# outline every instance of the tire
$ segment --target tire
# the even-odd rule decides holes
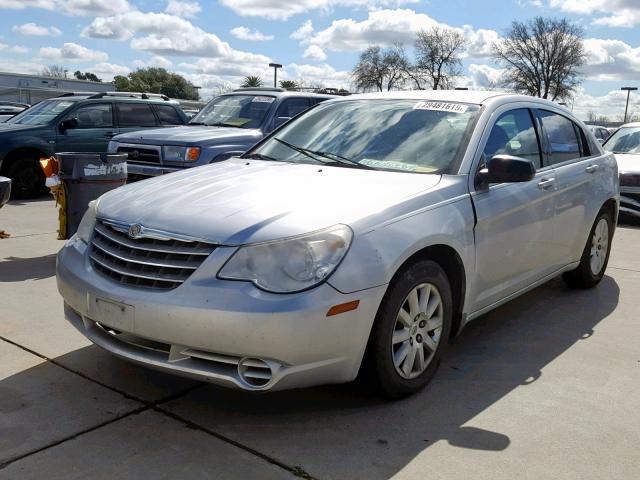
[[[391,284],[378,310],[371,333],[365,357],[364,371],[367,378],[376,391],[385,397],[395,399],[410,395],[424,388],[437,371],[442,355],[446,348],[451,331],[453,307],[450,283],[443,269],[435,262],[428,260],[422,260],[406,268]],[[423,354],[424,364],[420,364],[420,350]],[[428,313],[435,308],[430,317]],[[439,299],[439,305],[434,306]],[[412,354],[414,359],[411,364]]]
[[[605,273],[609,258],[611,249],[611,242],[614,230],[613,221],[610,212],[606,209],[602,209],[598,215],[591,229],[584,249],[581,257],[579,266],[575,269],[569,272],[563,273],[563,279],[569,287],[583,289],[591,288],[597,285],[601,280]]]
[[[34,198],[46,192],[45,181],[45,176],[38,159],[32,156],[28,156],[22,158],[16,159],[11,163],[7,169],[7,175],[12,181],[12,192],[11,197],[14,199],[29,199]]]

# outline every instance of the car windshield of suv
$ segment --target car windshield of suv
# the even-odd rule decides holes
[[[363,168],[421,173],[451,173],[456,169],[459,158],[466,147],[464,140],[479,110],[479,106],[454,102],[411,100],[362,100],[339,101],[322,104],[285,126],[258,148],[248,152],[247,157],[305,163],[312,162]]]
[[[48,123],[71,106],[75,102],[60,100],[47,100],[39,103],[22,112],[14,117],[7,121],[7,123],[18,124],[39,125],[43,125]]]
[[[640,154],[640,127],[623,127],[618,130],[604,143],[603,148],[614,153],[633,154]]]
[[[226,95],[218,97],[213,100],[198,113],[188,124],[215,126],[225,126],[243,128],[258,128],[262,123],[271,105],[275,100],[275,97],[266,95],[250,95],[241,94],[237,95]]]

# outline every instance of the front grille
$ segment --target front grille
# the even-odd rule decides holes
[[[156,289],[174,289],[185,281],[215,249],[216,245],[197,241],[191,242],[173,239],[163,240],[147,238],[132,239],[125,233],[118,231],[103,221],[98,221],[94,230],[89,255],[93,268],[107,277],[121,284]]]
[[[126,147],[122,146],[117,148],[117,153],[127,154],[127,160],[132,163],[151,164],[161,164],[159,150],[147,148],[140,147]]]

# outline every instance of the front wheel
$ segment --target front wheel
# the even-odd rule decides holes
[[[17,199],[29,199],[34,198],[42,194],[46,191],[45,182],[45,176],[38,159],[35,157],[27,157],[14,160],[11,165],[7,168],[7,175],[12,181],[12,198]]]
[[[611,248],[611,243],[613,232],[613,221],[610,212],[605,209],[600,212],[593,225],[582,255],[579,266],[574,270],[563,274],[563,279],[569,287],[586,289],[596,286],[601,280],[604,275],[608,262]]]
[[[423,388],[434,376],[449,338],[452,320],[452,297],[449,281],[443,269],[435,262],[427,260],[418,262],[406,269],[391,285],[377,313],[367,351],[365,368],[378,391],[388,398],[399,398],[416,392]]]

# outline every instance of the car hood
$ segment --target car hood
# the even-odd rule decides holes
[[[34,130],[41,129],[47,125],[26,125],[22,124],[4,123],[0,123],[0,135],[4,132],[12,133],[22,131]]]
[[[619,172],[631,172],[640,173],[640,154],[615,154]]]
[[[127,185],[102,196],[97,209],[99,218],[130,224],[138,223],[145,227],[188,236],[224,245],[237,245],[294,236],[342,223],[353,226],[355,222],[371,217],[386,218],[385,211],[420,193],[433,188],[441,179],[440,175],[364,170],[353,168],[235,159],[191,169]]]
[[[255,142],[262,137],[262,132],[257,129],[245,129],[230,127],[217,127],[195,126],[185,126],[164,128],[145,130],[122,134],[114,137],[114,140],[125,143],[165,145],[196,145],[200,146],[232,141],[242,142],[248,140]]]

